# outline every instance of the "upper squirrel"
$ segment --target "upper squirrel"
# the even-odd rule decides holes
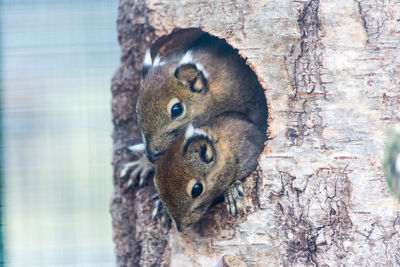
[[[233,48],[226,44],[226,42],[210,35],[205,34],[186,52],[171,53],[162,57],[157,56],[153,61],[149,52],[146,53],[142,72],[143,76],[136,107],[138,122],[141,129],[145,152],[151,161],[155,161],[179,135],[185,131],[189,123],[196,127],[200,127],[222,113],[240,113],[257,126],[261,131],[265,133],[267,122],[267,106],[263,91],[255,75]]]
[[[256,168],[258,157],[262,151],[266,136],[252,123],[237,117],[227,116],[221,116],[208,125],[200,128],[195,128],[190,124],[185,134],[177,138],[160,157],[155,166],[155,184],[160,198],[176,225],[179,231],[185,230],[190,225],[198,221],[205,212],[224,195],[229,213],[234,214],[242,208],[238,197],[243,194],[241,180],[245,178]]]

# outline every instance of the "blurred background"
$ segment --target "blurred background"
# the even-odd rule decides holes
[[[118,0],[3,0],[0,5],[1,15],[1,65],[0,70],[1,88],[1,216],[0,261],[6,266],[115,266],[112,238],[111,218],[108,211],[112,189],[111,160],[112,143],[111,138],[112,127],[110,109],[110,81],[119,64],[120,50],[117,40],[116,24]]]

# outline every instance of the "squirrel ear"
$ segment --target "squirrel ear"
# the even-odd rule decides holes
[[[196,161],[200,161],[207,164],[212,163],[215,158],[216,153],[214,148],[213,145],[209,139],[201,136],[197,136],[197,137],[190,139],[186,145],[183,152],[185,153],[186,151],[196,159]]]
[[[214,142],[210,136],[201,128],[194,128],[192,124],[190,124],[186,130],[185,135],[185,140],[186,138],[185,144],[183,148],[183,153],[188,153],[196,158],[196,161],[200,160],[205,163],[210,163],[214,160],[216,155],[216,151],[214,146]]]
[[[191,90],[194,92],[201,92],[206,89],[206,79],[204,75],[203,71],[198,68],[197,64],[191,63],[187,63],[189,64],[182,64],[177,67],[175,71],[174,76],[180,81],[184,83],[189,85]]]

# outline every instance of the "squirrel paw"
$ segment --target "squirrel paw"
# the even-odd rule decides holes
[[[146,182],[150,174],[154,172],[154,165],[148,161],[147,157],[143,154],[142,157],[135,161],[125,164],[121,172],[120,173],[120,179],[124,179],[129,176],[129,178],[126,184],[126,188],[128,189],[139,184],[139,186],[143,186]]]
[[[158,217],[160,217],[161,221],[162,224],[165,225],[169,223],[170,223],[170,219],[167,213],[163,207],[163,205],[157,193],[154,196],[153,194],[152,200],[155,200],[155,206],[152,212],[152,219],[154,220]]]
[[[240,199],[241,195],[243,198],[244,194],[242,183],[241,181],[236,181],[236,182],[229,186],[225,193],[225,200],[228,212],[232,215],[235,216],[241,211],[243,210],[243,206]]]

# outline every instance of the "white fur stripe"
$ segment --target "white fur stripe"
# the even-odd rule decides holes
[[[145,149],[145,145],[142,143],[138,143],[140,144],[136,144],[128,147],[128,149],[134,152],[138,152],[146,150]]]
[[[148,67],[152,66],[152,60],[150,52],[150,49],[147,49],[145,53],[144,59],[143,61],[143,65],[146,66],[150,66]]]
[[[157,55],[153,63],[154,68],[155,66],[159,66],[160,64],[160,59],[161,59],[159,55]]]
[[[193,54],[191,50],[190,50],[185,53],[185,54],[182,58],[178,66],[179,67],[186,64],[191,64],[195,65],[198,70],[203,73],[204,77],[207,78],[209,77],[209,75],[207,71],[205,69],[203,65],[199,63],[194,61],[193,58]]]
[[[397,174],[400,174],[400,154],[398,154],[396,158],[395,167],[395,171],[396,169]]]
[[[194,63],[197,69],[202,72],[205,78],[207,79],[209,76],[208,72],[207,72],[202,64],[198,63]]]
[[[188,50],[182,58],[179,64],[180,65],[191,63],[192,63],[193,59],[193,55],[191,50],[189,50],[189,52]]]
[[[203,130],[198,128],[194,128],[192,124],[189,124],[188,128],[186,130],[185,134],[185,138],[188,139],[192,137],[198,136],[202,136],[210,138],[207,133]]]

